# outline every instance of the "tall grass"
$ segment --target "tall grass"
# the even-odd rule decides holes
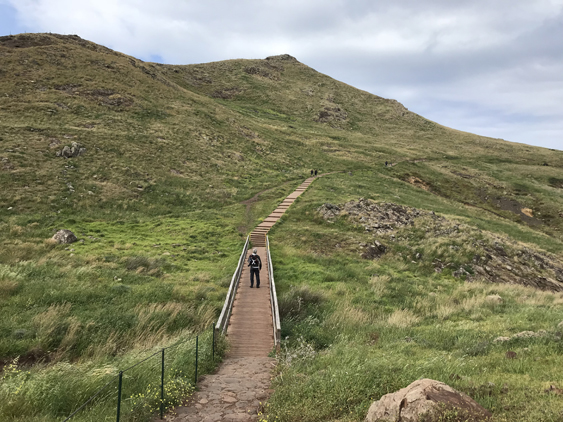
[[[72,421],[99,421],[115,417],[117,398],[117,377],[118,373],[160,350],[157,346],[147,350],[136,349],[120,357],[97,362],[87,362],[80,364],[61,362],[45,367],[37,367],[27,370],[19,369],[17,359],[4,369],[0,386],[0,416],[7,420],[46,421],[59,421],[69,415],[101,388],[110,383],[108,387],[89,405],[74,416]],[[160,407],[160,398],[161,354],[157,353],[153,357],[123,374],[123,391],[122,420],[149,420],[151,414],[155,414]],[[165,351],[165,408],[169,409],[183,401],[194,391],[195,351],[195,335],[179,335],[173,342],[167,341],[160,346],[173,346]],[[226,343],[222,337],[217,337],[216,350],[217,361],[212,360],[212,332],[208,330],[199,337],[199,351],[198,370],[199,374],[208,373],[214,369],[225,349]]]

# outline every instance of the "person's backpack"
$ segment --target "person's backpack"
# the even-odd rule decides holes
[[[258,256],[253,254],[251,255],[250,256],[249,265],[251,268],[255,268],[259,267],[259,263],[260,263]]]

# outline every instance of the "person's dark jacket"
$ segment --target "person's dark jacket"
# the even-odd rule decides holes
[[[252,268],[257,268],[261,269],[262,268],[262,264],[261,259],[258,254],[254,254],[254,253],[250,255],[248,259],[248,266]],[[258,266],[254,265],[251,265],[253,258],[256,262],[257,260]]]

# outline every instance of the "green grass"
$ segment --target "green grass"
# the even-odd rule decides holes
[[[0,415],[10,421],[59,421],[77,411],[72,420],[87,422],[92,421],[111,420],[115,419],[116,409],[119,371],[131,367],[123,374],[121,420],[130,421],[150,420],[151,416],[159,412],[161,400],[160,391],[162,355],[158,347],[95,363],[87,362],[72,365],[67,362],[60,362],[53,365],[36,367],[29,370],[18,369],[17,361],[4,368],[0,393],[2,400]],[[177,338],[165,352],[164,410],[168,411],[179,404],[194,391],[195,369],[195,337],[184,335]],[[198,375],[212,372],[220,361],[226,345],[223,338],[218,338],[216,345],[216,361],[212,355],[212,331],[208,329],[204,334],[199,336],[198,349]],[[81,411],[78,406],[100,391],[103,391]]]
[[[91,376],[136,360],[142,350],[153,350],[207,328],[218,314],[246,235],[314,169],[341,172],[318,180],[273,229],[272,244],[288,353],[303,356],[281,364],[268,414],[286,420],[362,420],[370,401],[421,376],[437,377],[472,395],[503,420],[554,420],[559,398],[540,392],[549,382],[558,383],[559,345],[554,328],[560,318],[559,296],[500,286],[477,286],[474,292],[448,270],[436,275],[430,263],[437,256],[465,266],[474,251],[462,243],[481,235],[486,239],[506,239],[560,256],[563,250],[562,153],[456,131],[406,111],[400,104],[350,87],[291,59],[239,60],[182,66],[146,63],[75,37],[52,34],[24,34],[0,40],[0,73],[10,76],[0,80],[0,333],[0,363],[6,366],[19,356],[19,367],[5,370],[0,392],[10,398],[23,380],[21,398],[0,400],[0,414],[18,421],[57,421],[108,378]],[[433,243],[424,237],[421,227],[402,231],[387,256],[379,261],[361,260],[358,245],[373,238],[343,218],[331,224],[318,218],[315,211],[324,202],[341,203],[361,197],[431,210],[463,226],[462,237]],[[490,338],[527,329],[547,329],[553,337],[523,345],[491,345]],[[536,226],[527,226],[518,215],[499,209],[491,198],[516,200],[542,222]],[[56,229],[72,229],[83,242],[63,247],[48,241]],[[87,148],[86,155],[65,160],[54,153],[75,141]],[[480,299],[496,289],[507,298],[504,305],[492,308]],[[516,347],[520,359],[503,361],[504,346]],[[130,394],[150,394],[141,375]],[[426,251],[421,262],[411,263],[412,251]],[[100,404],[99,415],[111,414],[111,405]],[[176,398],[188,388],[180,376]],[[241,203],[263,192],[248,209]],[[453,371],[466,378],[448,380]],[[449,245],[461,247],[461,252],[451,252]],[[506,382],[510,393],[499,393]],[[66,380],[60,391],[52,387]],[[318,119],[333,112],[326,122]],[[398,165],[384,168],[385,161]]]
[[[447,271],[437,274],[429,264],[437,255],[448,261],[465,260],[464,241],[470,227],[479,227],[482,240],[508,232],[512,237],[533,247],[548,246],[561,257],[561,244],[520,225],[509,224],[501,219],[488,219],[468,208],[377,173],[359,172],[352,176],[332,175],[316,181],[271,233],[272,256],[282,316],[283,343],[274,385],[275,392],[269,401],[265,417],[272,421],[362,421],[372,402],[423,377],[439,380],[469,395],[491,411],[496,421],[559,421],[562,398],[544,392],[551,384],[561,386],[563,379],[557,368],[563,363],[563,339],[558,323],[563,321],[563,296],[520,286],[462,281]],[[329,224],[314,212],[323,202],[342,203],[361,196],[432,210],[468,225],[456,238],[443,240],[446,246],[460,242],[461,250],[437,247],[433,238],[426,239],[416,226],[399,230],[395,235],[404,239],[392,244],[382,236],[378,238],[391,248],[384,257],[374,261],[361,259],[359,244],[374,238],[343,217]],[[493,340],[498,337],[546,329],[545,336],[499,343]],[[411,263],[405,254],[415,252],[419,246],[427,255],[419,262]],[[504,301],[497,305],[486,298],[498,293]],[[506,359],[505,352],[516,351],[517,359]]]

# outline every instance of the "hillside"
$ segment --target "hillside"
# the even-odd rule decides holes
[[[246,234],[313,170],[337,172],[318,180],[272,231],[273,258],[282,309],[285,342],[269,410],[272,420],[362,420],[371,400],[426,375],[442,380],[476,398],[500,420],[556,421],[562,399],[542,391],[553,384],[563,388],[563,379],[553,370],[563,363],[559,321],[563,321],[563,151],[550,150],[456,131],[411,112],[396,101],[379,97],[325,76],[288,55],[180,66],[148,63],[71,35],[24,34],[0,37],[0,362],[6,367],[0,389],[0,419],[50,422],[68,414],[104,380],[55,390],[44,388],[59,379],[119,367],[144,351],[204,330],[217,317]],[[57,229],[71,229],[81,241],[65,247],[48,240]],[[388,215],[375,210],[419,215],[412,222],[379,228]],[[498,343],[494,338],[543,329],[545,334]],[[518,360],[505,359],[507,349],[516,350]],[[374,249],[374,240],[386,246],[383,255]],[[489,295],[500,295],[502,302],[490,302]]]
[[[30,34],[1,38],[2,141],[2,182],[12,188],[2,192],[1,201],[20,210],[57,210],[63,203],[90,209],[109,203],[111,208],[128,201],[152,201],[154,191],[167,193],[166,206],[194,207],[203,196],[214,199],[213,206],[234,203],[249,197],[244,178],[252,178],[255,190],[294,178],[310,168],[329,168],[333,170],[367,169],[388,162],[425,159],[425,165],[406,164],[396,171],[399,178],[418,177],[440,194],[495,209],[496,205],[485,197],[505,196],[531,206],[558,226],[561,202],[543,199],[560,190],[559,169],[563,164],[563,153],[467,134],[438,125],[406,110],[400,103],[360,91],[317,72],[289,56],[272,57],[265,60],[234,60],[200,65],[174,66],[146,63],[72,36]],[[81,143],[88,151],[87,158],[70,161],[76,168],[66,169],[66,160],[55,157],[55,152],[74,141]],[[68,196],[68,181],[77,194]],[[24,189],[31,189],[32,206]],[[39,177],[30,176],[29,168]]]

